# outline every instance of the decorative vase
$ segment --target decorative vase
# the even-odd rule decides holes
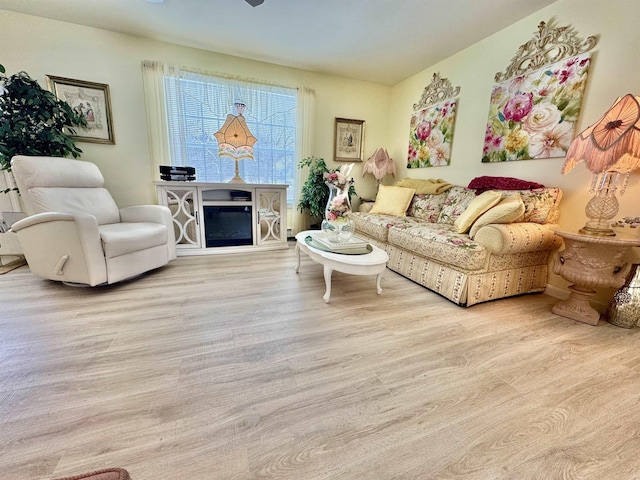
[[[329,189],[329,198],[325,210],[325,218],[322,223],[321,228],[327,239],[331,242],[346,242],[353,236],[355,229],[355,224],[349,217],[351,210],[350,200],[348,190],[348,186],[345,188],[341,188],[329,182],[325,182]]]
[[[615,294],[608,307],[606,314],[606,319],[614,325],[625,328],[632,328],[638,325],[640,318],[640,271],[638,264],[634,264],[628,277],[625,283]]]

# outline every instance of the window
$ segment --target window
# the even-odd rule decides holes
[[[248,182],[287,184],[289,226],[294,234],[308,228],[309,216],[296,208],[300,200],[301,186],[309,173],[303,168],[297,168],[297,159],[313,156],[315,105],[315,90],[301,84],[297,88],[285,88],[229,78],[213,74],[195,73],[170,64],[149,60],[141,61],[149,141],[149,158],[155,178],[159,179],[159,167],[165,165],[184,165],[197,167],[198,180],[225,184],[234,176],[235,162],[224,157],[218,158],[218,147],[214,136],[229,113],[233,113],[233,104],[237,99],[246,103],[245,118],[258,142],[254,146],[254,161],[244,160],[239,162],[241,176]]]
[[[243,160],[239,162],[240,175],[246,183],[288,184],[288,203],[293,204],[297,166],[296,154],[297,90],[293,89],[240,81],[183,71],[178,75],[164,74],[164,85],[169,148],[173,165],[196,167],[197,181],[226,183],[234,176],[235,162],[227,158],[218,156],[218,144],[214,135],[224,123],[227,115],[236,113],[233,109],[234,103],[239,102],[246,104],[244,115],[248,127],[258,140],[254,146],[254,160]]]

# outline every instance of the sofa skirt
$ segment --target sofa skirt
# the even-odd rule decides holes
[[[389,255],[388,268],[413,281],[443,296],[461,306],[469,306],[488,301],[522,294],[543,292],[546,288],[547,276],[547,262],[535,265],[519,266],[492,271],[484,269],[467,271],[438,263],[433,260],[418,256],[408,251],[393,245],[386,245],[386,250]],[[550,252],[546,252],[547,259]]]

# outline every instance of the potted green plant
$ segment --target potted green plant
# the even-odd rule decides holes
[[[309,173],[307,178],[301,189],[301,197],[297,208],[302,212],[308,212],[312,220],[312,225],[321,223],[329,197],[329,189],[325,183],[324,173],[331,173],[326,164],[323,158],[317,158],[312,156],[302,159],[298,164],[298,168],[309,167]],[[354,186],[350,184],[349,191],[349,197],[356,195]]]
[[[6,76],[4,66],[0,64],[0,170],[10,171],[12,157],[16,155],[71,156],[77,159],[83,151],[76,146],[71,135],[75,134],[74,127],[85,127],[87,123],[83,116],[75,112],[67,102],[60,100],[51,92],[44,89],[24,71],[10,76]]]

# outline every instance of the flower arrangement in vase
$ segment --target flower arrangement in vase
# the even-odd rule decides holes
[[[349,191],[354,179],[349,177],[354,164],[342,165],[339,169],[333,172],[325,172],[323,176],[325,183],[329,189],[329,196],[325,210],[325,218],[322,223],[321,228],[328,239],[332,242],[344,242],[349,240],[353,234],[355,229],[355,225],[349,217],[351,211],[350,196]]]

